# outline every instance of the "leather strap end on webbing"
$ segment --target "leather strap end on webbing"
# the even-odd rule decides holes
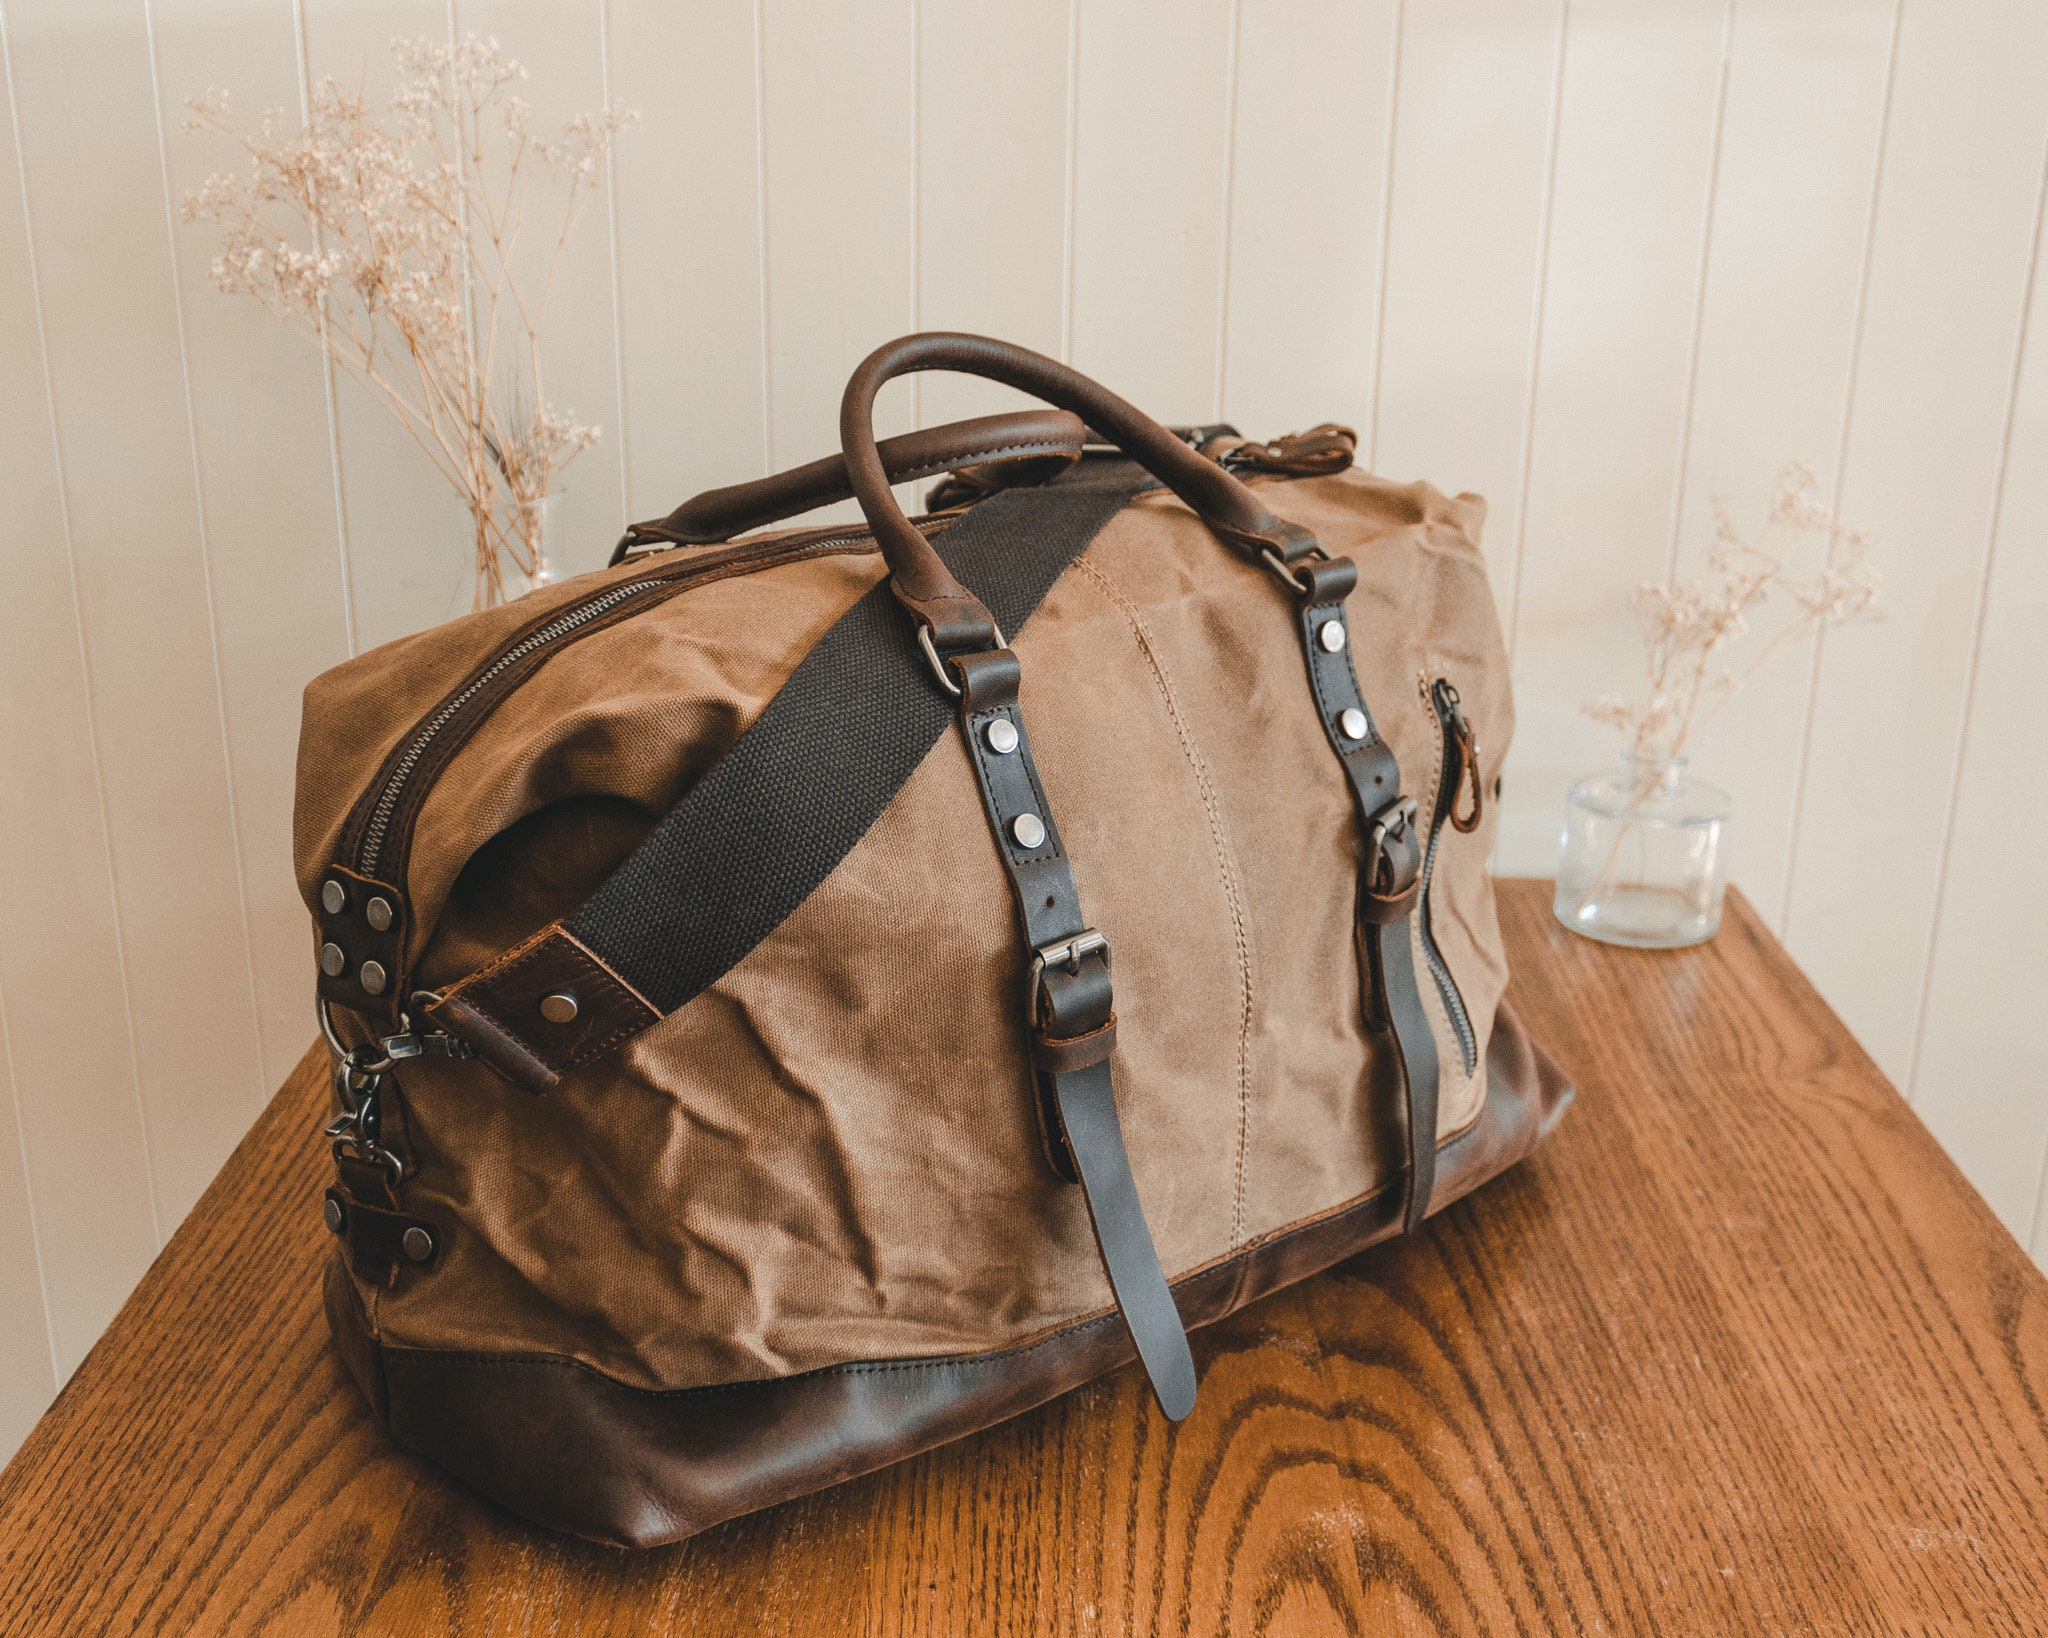
[[[514,1084],[535,1095],[551,1091],[564,1075],[601,1057],[660,1018],[660,1012],[615,971],[559,923],[551,924],[427,1003],[424,1012],[435,1025],[467,1043],[477,1056]]]

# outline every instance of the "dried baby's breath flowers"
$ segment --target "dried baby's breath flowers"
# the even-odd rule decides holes
[[[1883,619],[1876,600],[1880,577],[1868,566],[1869,536],[1841,526],[1820,499],[1813,469],[1796,461],[1782,468],[1764,525],[1752,541],[1737,531],[1723,497],[1713,499],[1716,530],[1708,554],[1709,577],[1680,584],[1641,583],[1630,600],[1645,640],[1647,687],[1634,699],[1605,695],[1582,706],[1587,717],[1620,730],[1638,763],[1675,759],[1740,689],[1781,653],[1829,628]],[[1783,623],[1738,672],[1730,670],[1722,658],[1751,628],[1751,616],[1775,595],[1791,606]],[[1822,566],[1810,579],[1794,578],[1792,565],[1818,545]]]
[[[496,44],[471,37],[458,45],[396,39],[391,47],[401,80],[381,112],[327,77],[312,90],[307,128],[290,136],[282,109],[270,108],[253,134],[238,126],[224,91],[193,100],[185,128],[227,137],[248,152],[251,167],[240,176],[215,175],[184,201],[185,218],[218,223],[224,238],[211,272],[221,291],[253,296],[386,405],[463,497],[473,517],[477,608],[505,600],[507,567],[532,584],[550,578],[542,549],[542,505],[565,466],[600,434],[548,402],[538,341],[564,248],[599,182],[603,158],[636,115],[615,106],[569,120],[553,142],[532,134],[527,105],[512,89],[527,76]],[[522,252],[530,215],[543,236]]]

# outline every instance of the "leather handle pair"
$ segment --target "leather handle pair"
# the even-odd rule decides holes
[[[892,588],[941,651],[986,648],[996,643],[996,625],[978,599],[961,586],[922,534],[911,525],[890,493],[887,465],[873,435],[873,407],[880,386],[898,375],[933,370],[975,375],[1017,388],[1080,417],[1179,495],[1215,532],[1254,557],[1269,551],[1287,564],[1316,549],[1308,532],[1277,519],[1243,483],[1122,398],[1054,359],[1006,343],[967,333],[927,332],[902,337],[877,349],[855,370],[842,399],[840,424],[843,460],[857,498],[892,572]]]
[[[997,468],[1001,485],[1039,482],[1080,457],[1088,434],[1080,418],[1061,409],[1036,409],[968,419],[887,439],[877,448],[886,484],[908,482],[965,468]],[[717,544],[745,533],[851,497],[855,491],[843,458],[837,454],[757,480],[707,491],[687,500],[664,519],[632,524],[610,559],[615,566],[633,546],[662,540],[677,545]]]

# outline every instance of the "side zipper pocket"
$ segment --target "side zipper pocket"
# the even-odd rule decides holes
[[[1439,677],[1430,685],[1429,698],[1442,734],[1442,771],[1421,871],[1418,924],[1422,951],[1458,1040],[1465,1074],[1470,1077],[1477,1065],[1477,1038],[1460,992],[1434,937],[1430,893],[1442,832],[1447,821],[1462,834],[1477,829],[1483,806],[1483,786],[1479,776],[1477,743],[1462,712],[1459,692],[1448,679]],[[1455,811],[1460,792],[1469,784],[1472,793],[1469,813],[1459,816]]]

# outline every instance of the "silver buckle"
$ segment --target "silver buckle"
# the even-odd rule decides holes
[[[1034,990],[1047,966],[1065,966],[1070,974],[1078,973],[1080,963],[1087,955],[1100,953],[1106,967],[1111,963],[1110,943],[1105,935],[1091,927],[1069,938],[1035,948],[1031,974]]]
[[[1397,840],[1413,824],[1417,809],[1416,799],[1411,796],[1405,796],[1397,799],[1372,816],[1368,841],[1369,851],[1376,856],[1390,839]]]

